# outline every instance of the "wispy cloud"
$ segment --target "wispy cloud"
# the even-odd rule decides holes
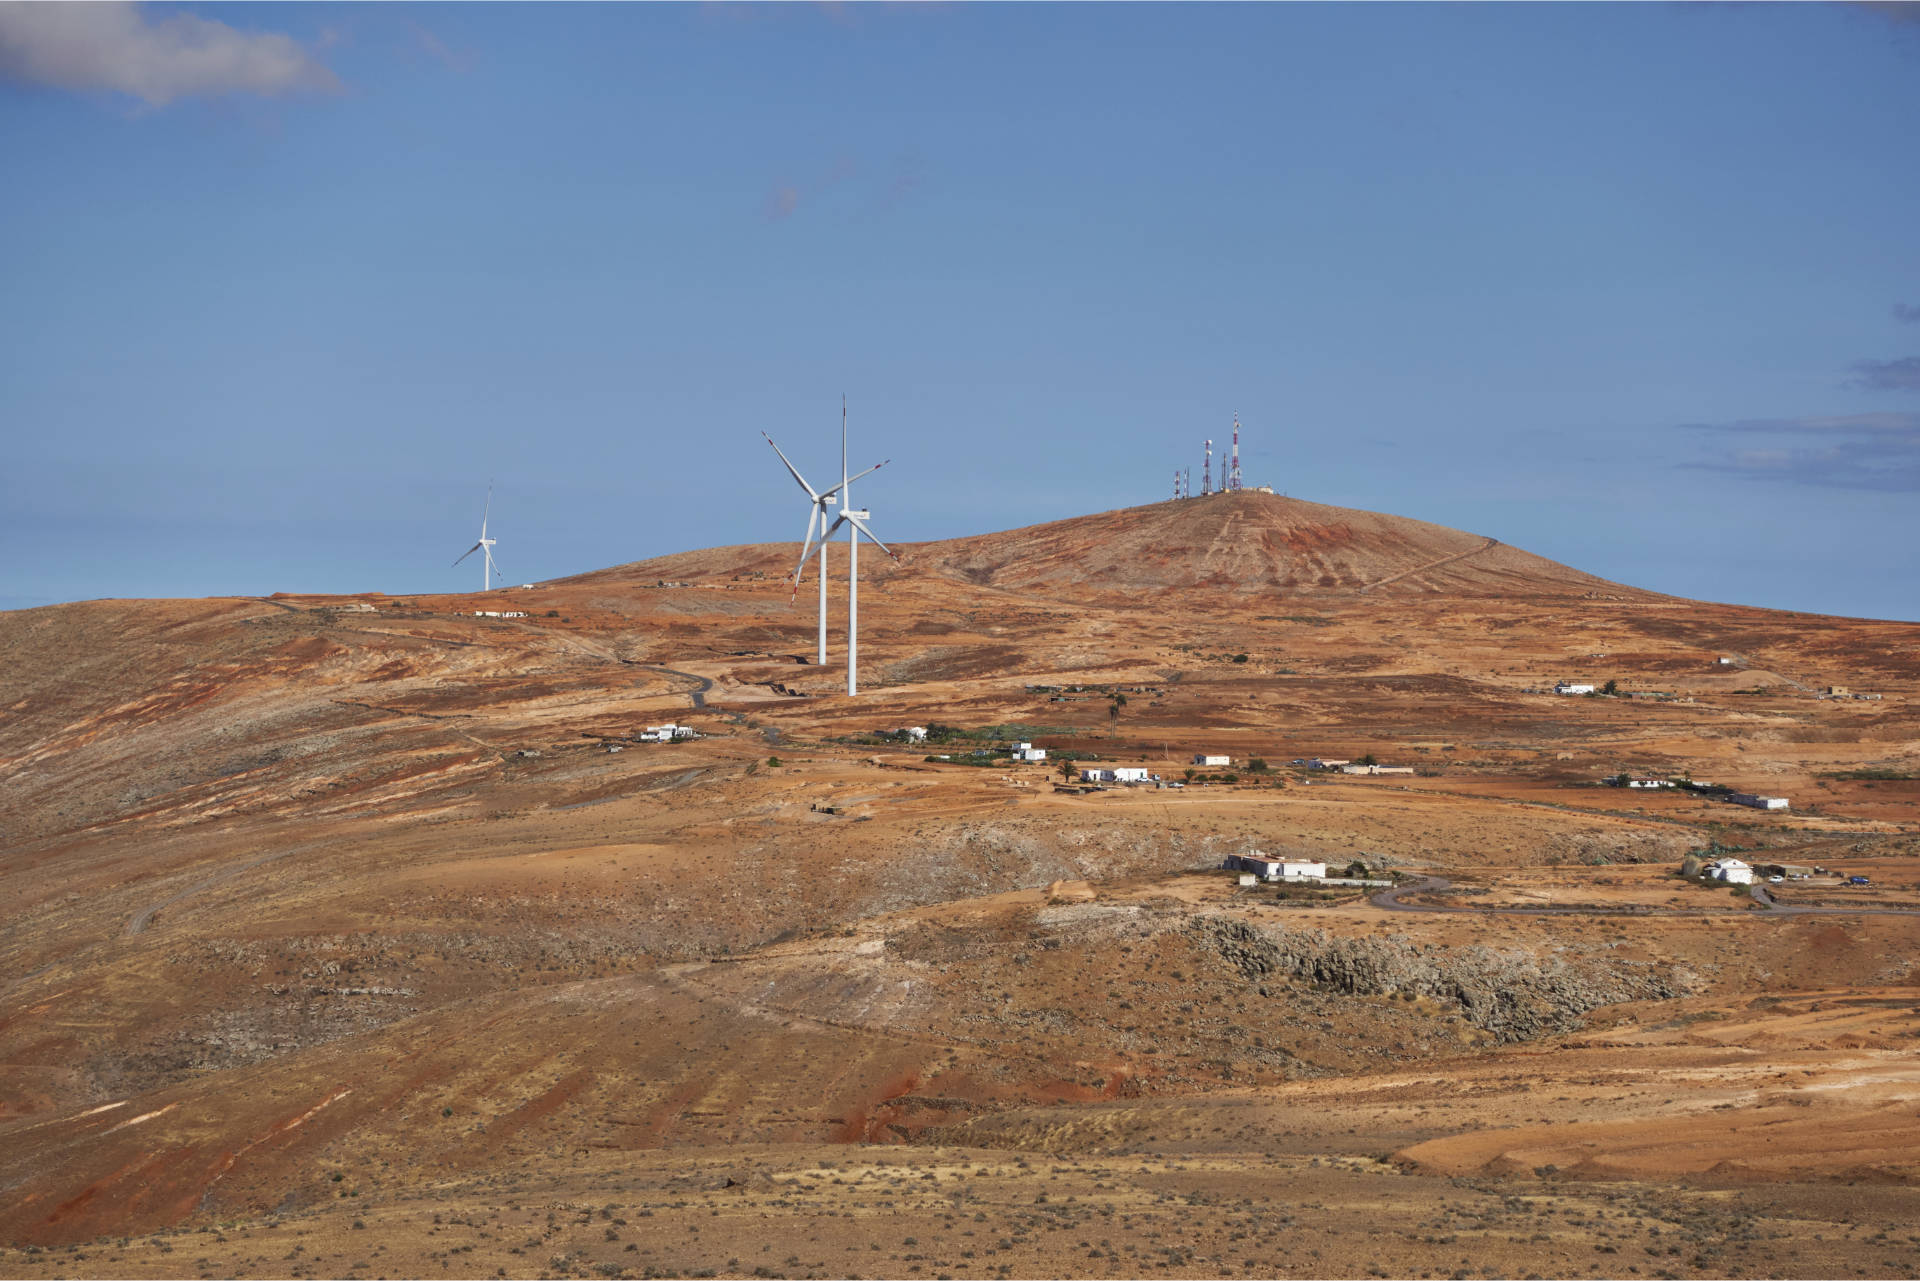
[[[1920,413],[1895,413],[1743,420],[1713,424],[1687,424],[1685,430],[1749,439],[1752,443],[1732,443],[1711,458],[1679,464],[1685,468],[1819,487],[1920,493]]]
[[[815,203],[837,188],[848,185],[852,190],[851,203],[854,210],[881,214],[910,198],[922,184],[924,167],[922,158],[917,151],[907,149],[873,171],[867,171],[850,155],[842,154],[820,178],[806,182],[791,182],[783,179],[770,188],[763,201],[762,214],[769,221],[781,221],[791,217],[805,205]]]
[[[1857,362],[1852,366],[1855,376],[1851,383],[1854,387],[1871,390],[1920,390],[1920,355],[1884,361],[1866,360]]]
[[[477,61],[471,50],[457,50],[449,46],[434,32],[418,22],[409,20],[408,27],[417,47],[449,69],[463,74],[473,70]]]
[[[338,78],[290,36],[269,32],[243,32],[225,24],[180,11],[153,22],[136,4],[122,0],[67,4],[5,0],[0,3],[0,76],[72,90],[118,92],[157,108],[184,97],[247,93],[270,96],[301,92],[338,90]]]

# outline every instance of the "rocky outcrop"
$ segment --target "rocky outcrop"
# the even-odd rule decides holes
[[[1465,1018],[1503,1043],[1521,1041],[1578,1028],[1585,1012],[1623,1001],[1672,999],[1693,990],[1693,975],[1679,967],[1614,960],[1581,963],[1483,947],[1435,949],[1395,938],[1341,938],[1316,929],[1257,928],[1243,921],[1209,916],[1189,926],[1265,993],[1265,979],[1287,976],[1356,996],[1425,997],[1455,1006]]]

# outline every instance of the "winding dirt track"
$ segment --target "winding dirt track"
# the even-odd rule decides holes
[[[1403,895],[1419,892],[1441,893],[1451,888],[1451,881],[1440,877],[1429,877],[1379,892],[1369,898],[1372,905],[1386,911],[1517,916],[1682,917],[1720,915],[1709,910],[1631,905],[1615,908],[1570,905],[1518,906],[1483,906],[1426,904],[1401,901]],[[1817,907],[1784,903],[1774,898],[1762,885],[1750,886],[1751,898],[1773,910],[1762,914],[1773,919],[1812,915],[1920,917],[1920,908],[1883,908]]]

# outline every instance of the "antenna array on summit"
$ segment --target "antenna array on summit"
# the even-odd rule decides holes
[[[1207,438],[1203,443],[1203,465],[1202,486],[1199,496],[1242,492],[1243,486],[1240,458],[1240,423],[1236,411],[1232,420],[1231,454],[1222,461],[1219,490],[1214,489],[1212,465],[1213,440]],[[1194,497],[1190,483],[1190,470],[1175,468],[1173,497],[1176,501]],[[1272,493],[1271,487],[1257,486],[1257,492]]]

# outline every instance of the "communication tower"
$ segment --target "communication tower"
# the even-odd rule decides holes
[[[1240,427],[1236,412],[1234,416],[1231,463],[1230,471],[1223,487],[1230,491],[1237,492],[1242,489],[1239,455],[1239,439]]]
[[[1205,459],[1203,467],[1203,479],[1202,496],[1207,496],[1212,493],[1211,480],[1211,460],[1212,440],[1208,438],[1205,442]]]

